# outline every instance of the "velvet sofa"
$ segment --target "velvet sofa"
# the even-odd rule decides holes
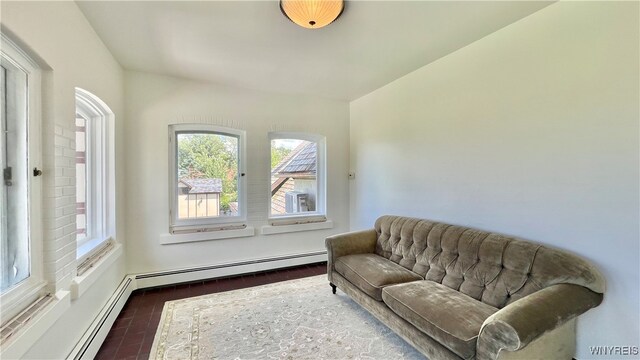
[[[328,254],[328,278],[334,292],[339,288],[431,360],[462,359],[571,359],[575,351],[575,317],[599,305],[603,298],[605,282],[599,271],[586,261],[567,252],[511,237],[465,227],[406,217],[383,216],[376,221],[374,229],[332,236],[326,239]]]

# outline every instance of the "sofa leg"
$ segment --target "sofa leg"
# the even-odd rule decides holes
[[[336,285],[335,285],[332,283],[330,283],[330,285],[332,289],[332,293],[335,294],[336,294],[336,289],[337,289]]]

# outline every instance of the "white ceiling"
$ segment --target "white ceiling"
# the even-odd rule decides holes
[[[356,99],[398,78],[481,38],[550,4],[538,1],[348,1],[344,13],[336,22],[322,29],[310,30],[296,26],[282,15],[277,1],[77,1],[78,5],[111,52],[124,68],[200,80],[225,85],[273,92],[306,94],[344,100]]]

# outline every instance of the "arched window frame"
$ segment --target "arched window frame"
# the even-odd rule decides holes
[[[170,124],[169,130],[169,233],[176,235],[200,232],[204,233],[214,231],[247,229],[247,198],[246,161],[246,132],[243,130],[206,124]],[[238,175],[237,179],[238,199],[238,213],[234,216],[222,216],[187,219],[180,219],[178,215],[178,138],[179,134],[212,134],[238,138]]]
[[[83,259],[87,257],[102,244],[115,237],[115,170],[114,123],[115,117],[110,108],[98,97],[86,90],[76,87],[75,91],[76,103],[76,112],[86,120],[86,136],[87,142],[86,146],[87,186],[87,202],[86,207],[87,219],[87,227],[90,231],[86,237],[77,241],[77,259]]]
[[[326,213],[326,137],[318,134],[299,132],[270,132],[268,136],[270,153],[272,140],[283,139],[289,139],[302,140],[316,143],[316,171],[317,191],[315,204],[316,208],[315,211],[293,214],[276,215],[272,214],[271,195],[271,181],[269,181],[269,198],[267,212],[270,225],[284,225],[301,224],[313,222],[327,222]],[[268,179],[271,180],[271,166],[269,166],[270,171]]]

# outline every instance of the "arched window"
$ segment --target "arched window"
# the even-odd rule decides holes
[[[114,174],[113,127],[114,115],[107,105],[96,96],[85,90],[76,87],[76,155],[75,159],[76,173],[76,203],[77,257],[81,258],[87,254],[114,235]]]
[[[286,224],[299,222],[326,221],[325,204],[325,138],[319,135],[303,133],[274,132],[269,134],[271,146],[270,200],[269,217],[272,224],[282,223]]]
[[[245,131],[203,124],[174,124],[169,126],[170,136],[169,154],[170,158],[169,168],[170,174],[170,232],[174,234],[245,227],[246,215],[246,183],[244,169]]]

